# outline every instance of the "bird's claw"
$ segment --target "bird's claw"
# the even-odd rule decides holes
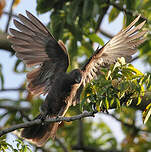
[[[61,116],[57,115],[56,118],[57,119]]]
[[[56,118],[57,119],[61,117],[60,115],[57,115]],[[60,121],[59,123],[60,125],[62,121]]]

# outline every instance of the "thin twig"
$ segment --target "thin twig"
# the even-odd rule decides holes
[[[78,130],[79,128],[78,133],[78,143],[76,143],[80,146],[83,146],[84,145],[83,138],[83,120],[79,120],[79,126]]]
[[[75,116],[69,117],[60,117],[47,119],[43,122],[51,123],[49,122],[55,122],[66,121],[68,122],[81,119],[81,118],[90,117],[94,116],[94,112],[88,112],[86,111],[81,114]],[[18,129],[32,127],[30,126],[41,124],[43,121],[41,119],[37,119],[32,121],[31,121],[15,125],[11,127],[0,131],[0,138],[3,134],[4,135],[8,133]]]
[[[132,62],[133,62],[138,59],[139,59],[139,56],[134,57],[131,61]]]
[[[15,14],[11,14],[10,12],[3,11],[3,14],[17,18],[19,17]]]
[[[110,1],[107,1],[106,3],[113,6],[114,7],[123,12],[126,14],[130,15],[131,16],[138,16],[141,15],[135,12],[124,8],[119,6],[119,5]],[[148,19],[143,16],[141,16],[141,19],[148,21],[146,20]]]
[[[13,0],[10,8],[9,15],[6,27],[5,32],[6,34],[8,32],[8,28],[9,28],[10,21],[12,17],[13,7],[13,3],[14,5],[15,0]]]
[[[30,110],[30,108],[26,107],[22,107],[18,106],[14,105],[16,106],[8,105],[0,105],[0,108],[9,110],[10,111],[25,111],[23,112],[28,111]]]
[[[101,29],[99,29],[99,32],[105,36],[111,39],[112,37],[113,39],[114,35],[112,35],[109,33]]]
[[[4,89],[0,89],[0,92],[9,91],[25,91],[27,89],[23,88],[2,88]]]
[[[59,144],[61,148],[62,146],[63,151],[65,152],[69,152],[67,148],[61,140],[57,137],[55,137],[55,139]]]
[[[4,50],[8,51],[13,54],[16,52],[12,49],[11,44],[8,40],[7,37],[8,35],[5,33],[0,33],[0,48],[1,50],[0,51]]]
[[[144,130],[137,127],[133,124],[127,123],[117,118],[115,115],[111,114],[107,113],[109,114],[105,113],[103,114],[108,114],[106,115],[110,116],[121,123],[123,125],[129,128],[133,128],[135,130],[143,132],[148,132],[149,134],[149,131],[148,130]]]
[[[72,150],[81,150],[87,152],[121,152],[121,151],[114,149],[105,150],[94,147],[88,146],[74,146],[73,145]]]
[[[99,29],[104,17],[104,13],[105,15],[108,10],[109,6],[107,6],[103,8],[102,11],[102,12],[97,21],[96,28],[95,26],[95,31],[96,33]],[[106,0],[108,1],[110,0]]]

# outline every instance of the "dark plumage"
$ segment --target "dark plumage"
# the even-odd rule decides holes
[[[111,64],[115,63],[118,57],[125,57],[126,61],[130,61],[138,46],[143,43],[145,39],[143,37],[146,31],[139,31],[145,23],[145,21],[135,27],[134,26],[141,16],[139,16],[125,29],[124,29],[115,36],[105,45],[101,48],[98,48],[82,69],[76,69],[70,72],[71,73],[66,73],[69,63],[69,57],[66,47],[60,39],[58,42],[55,39],[41,22],[34,16],[30,12],[26,11],[27,17],[20,14],[18,15],[21,22],[14,20],[14,23],[18,30],[12,29],[10,27],[11,36],[10,34],[8,38],[13,45],[12,46],[16,52],[16,56],[21,59],[26,65],[31,67],[36,66],[37,67],[27,74],[27,78],[28,84],[27,89],[34,95],[47,94],[46,98],[41,106],[41,110],[39,115],[34,119],[44,119],[48,117],[64,116],[69,107],[76,104],[80,101],[80,95],[84,86],[88,83],[93,79],[97,77],[102,66],[107,66]],[[42,124],[23,129],[21,136],[26,138],[37,144],[38,146],[42,146],[50,137],[54,138],[59,125],[59,123],[49,123],[45,124]]]

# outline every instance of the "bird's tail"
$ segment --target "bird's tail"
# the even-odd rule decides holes
[[[56,123],[45,123],[36,125],[26,128],[23,129],[21,133],[21,136],[34,143],[38,146],[43,146],[50,137],[54,139],[59,125],[59,122],[54,122]],[[42,115],[40,115],[42,114],[38,115],[35,119],[40,119]],[[51,116],[53,117],[49,117],[52,118],[57,116]]]
[[[21,133],[21,136],[34,143],[38,146],[43,146],[50,137],[53,139],[55,138],[56,134],[58,128],[60,123],[59,122],[55,122],[53,123],[45,123],[36,125],[26,128],[23,129]],[[61,108],[59,113],[58,116],[64,116],[66,113],[71,104],[69,103],[67,104]],[[40,119],[42,118],[42,114],[38,115],[35,119]],[[49,118],[54,118],[57,116],[49,116]]]

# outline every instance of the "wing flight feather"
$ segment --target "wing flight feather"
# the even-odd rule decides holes
[[[145,21],[136,26],[135,25],[138,21],[140,17],[139,15],[128,27],[122,30],[116,35],[105,45],[101,48],[99,48],[95,51],[93,55],[84,66],[82,69],[83,73],[83,84],[85,87],[85,84],[89,82],[96,77],[102,67],[107,67],[112,64],[116,62],[119,57],[124,57],[127,62],[130,62],[132,58],[132,55],[136,53],[137,47],[145,41],[145,37],[144,39],[143,37],[147,31],[146,30],[140,31],[140,30],[143,26],[145,23]]]
[[[12,48],[16,51],[16,56],[22,60],[27,66],[31,67],[36,66],[32,71],[27,73],[27,77],[28,85],[27,87],[29,91],[35,95],[44,94],[46,94],[51,87],[56,77],[67,70],[69,63],[69,59],[67,51],[62,41],[59,40],[58,43],[55,39],[43,24],[33,15],[30,12],[26,11],[27,17],[26,17],[21,14],[18,15],[20,21],[14,20],[15,25],[18,30],[10,28],[10,33],[12,34],[8,36],[9,39],[12,44]]]

